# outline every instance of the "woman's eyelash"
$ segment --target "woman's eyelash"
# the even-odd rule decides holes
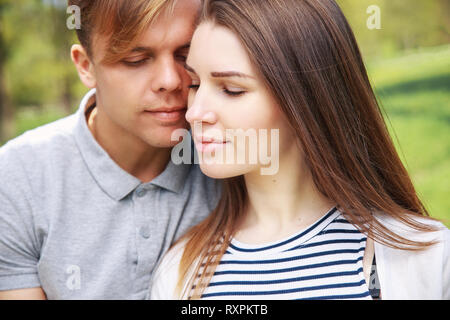
[[[244,94],[245,92],[246,91],[233,92],[235,91],[230,91],[226,89],[225,89],[222,91],[228,95],[233,96],[239,96]]]
[[[176,57],[184,63],[186,62],[187,58],[187,56],[183,55],[179,55]]]
[[[227,89],[223,89],[223,92],[227,95],[233,97],[237,97],[242,95],[245,94],[245,91],[231,91]],[[201,87],[200,86],[199,84],[193,84],[187,87],[190,89],[192,89],[196,90]]]
[[[238,91],[240,92],[234,91],[230,91],[226,89],[223,89],[223,92],[228,95],[234,97],[242,95],[246,92],[244,91]],[[189,85],[188,88],[191,89],[197,89],[201,86],[199,85]]]

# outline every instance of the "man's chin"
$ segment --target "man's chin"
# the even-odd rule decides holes
[[[147,139],[143,139],[147,144],[153,147],[158,148],[172,148],[182,141],[182,139],[172,139],[172,136],[170,135],[155,139],[156,137],[154,136]],[[184,128],[180,128],[181,131]]]
[[[154,128],[150,131],[148,131],[143,135],[141,139],[151,146],[155,147],[164,148],[171,148],[175,146],[182,141],[183,136],[188,133],[187,125],[179,124],[180,125],[175,125],[171,127],[162,127]]]

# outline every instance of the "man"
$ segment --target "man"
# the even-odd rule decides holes
[[[184,117],[190,80],[183,67],[200,4],[200,0],[71,0],[68,5],[77,5],[81,10],[81,29],[77,31],[81,45],[72,46],[71,55],[82,82],[91,90],[83,100],[77,113],[66,118],[28,132],[0,148],[0,299],[144,299],[148,293],[152,271],[167,248],[190,227],[205,218],[215,206],[220,186],[200,173],[198,166],[186,164],[176,165],[171,161],[171,148],[178,142],[170,140],[173,131],[187,126]]]

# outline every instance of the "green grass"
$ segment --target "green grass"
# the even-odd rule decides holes
[[[450,46],[426,49],[389,60],[383,61],[374,61],[368,64],[368,71],[378,97],[387,115],[387,122],[398,151],[410,174],[418,192],[432,216],[441,220],[450,227]]]

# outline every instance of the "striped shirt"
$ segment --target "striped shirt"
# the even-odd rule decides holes
[[[284,240],[262,246],[243,244],[233,238],[202,297],[204,299],[286,299],[371,299],[363,272],[363,259],[366,242],[366,236],[344,218],[339,210],[333,208],[311,226]]]

